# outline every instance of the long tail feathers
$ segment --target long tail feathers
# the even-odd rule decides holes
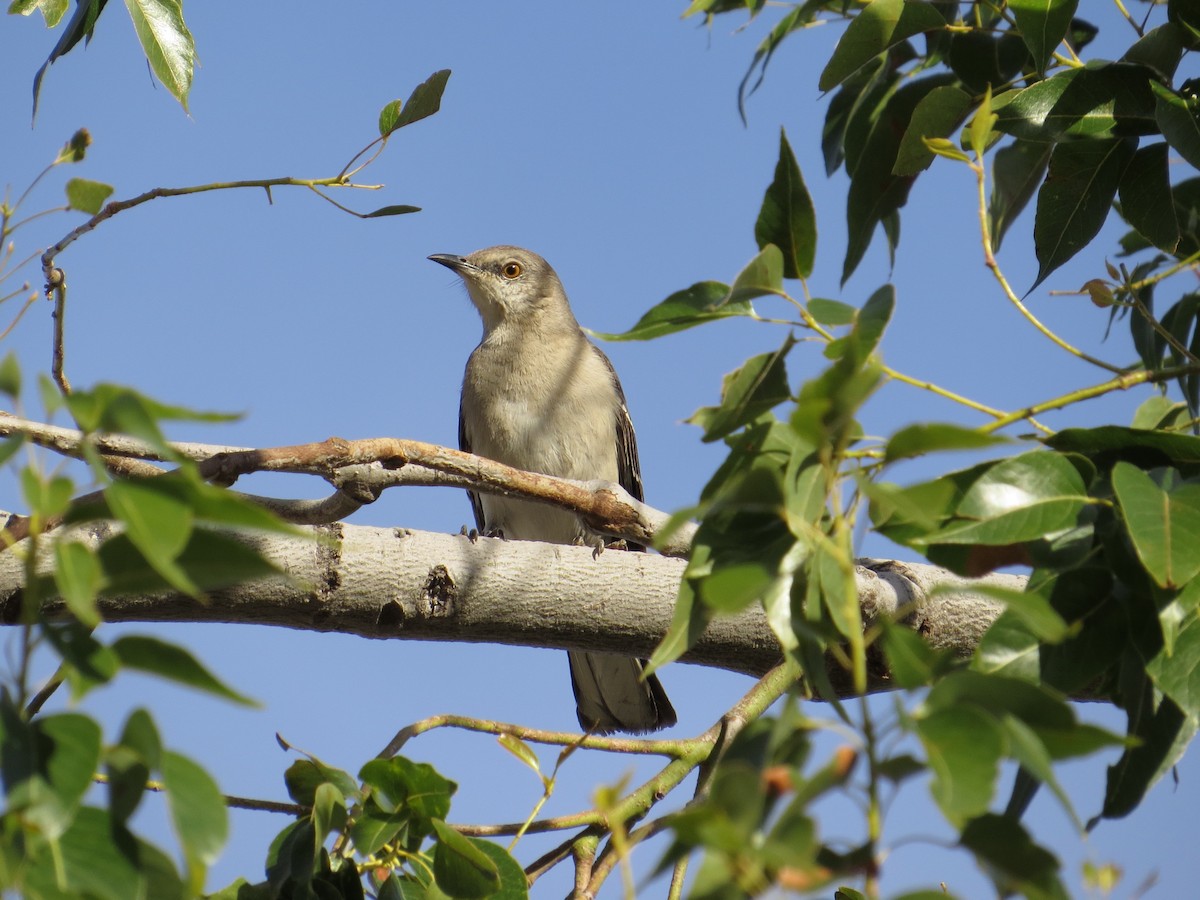
[[[643,677],[644,661],[630,657],[569,651],[569,657],[573,689],[577,704],[577,714],[581,728],[603,734],[617,731],[639,733],[654,731],[674,725],[676,721],[676,714],[657,676]]]

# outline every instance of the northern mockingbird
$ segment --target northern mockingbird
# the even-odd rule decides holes
[[[462,388],[459,427],[461,449],[531,472],[577,479],[615,481],[640,500],[643,494],[635,437],[622,390],[610,361],[580,330],[557,274],[541,256],[513,246],[496,246],[467,255],[437,254],[428,257],[459,274],[483,321],[483,338],[468,359]],[[657,677],[643,677],[644,661],[628,657],[568,651],[579,725],[594,732],[646,732],[674,725],[677,717]],[[576,514],[546,505],[494,495],[468,492],[479,531],[511,539],[593,544],[602,539],[590,532]]]

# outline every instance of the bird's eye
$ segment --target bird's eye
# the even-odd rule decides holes
[[[505,278],[510,279],[516,279],[522,274],[523,270],[520,264],[515,262],[508,262],[503,267],[502,272]]]

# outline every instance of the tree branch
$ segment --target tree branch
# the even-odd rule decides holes
[[[245,534],[238,537],[288,573],[209,593],[204,603],[177,593],[103,598],[99,605],[105,620],[248,623],[355,634],[365,637],[481,642],[645,655],[653,650],[670,624],[684,561],[652,554],[609,551],[594,558],[590,548],[462,536],[334,524],[308,529],[309,537]],[[883,616],[897,617],[935,646],[968,655],[1002,607],[970,590],[972,583],[929,565],[862,559],[857,571],[863,618],[868,624]],[[713,621],[683,660],[759,677],[779,662],[779,647],[759,606]],[[24,571],[20,554],[0,554],[0,616],[6,624],[19,621]],[[64,529],[39,544],[39,571],[50,573],[56,540],[81,540],[94,548],[117,533],[117,526],[104,522]],[[1020,590],[1025,580],[1017,576],[992,575],[982,581]],[[849,692],[850,684],[835,665],[829,671],[838,692]],[[891,687],[886,670],[872,671],[872,690]],[[60,602],[49,600],[48,615],[66,614]],[[954,592],[928,596],[934,586],[950,584]]]

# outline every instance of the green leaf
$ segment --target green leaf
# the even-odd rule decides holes
[[[1076,428],[1065,429],[1046,439],[1046,444],[1056,450],[1066,453],[1078,453],[1089,457],[1104,469],[1115,459],[1137,460],[1146,458],[1147,454],[1160,454],[1168,462],[1178,467],[1200,466],[1200,437],[1183,434],[1174,434],[1116,426],[1102,426],[1089,429]]]
[[[500,880],[499,889],[490,895],[491,900],[522,900],[529,895],[528,880],[520,864],[504,848],[493,842],[477,838],[467,838],[473,845],[491,859],[498,871]]]
[[[848,241],[841,282],[845,283],[861,261],[872,240],[877,226],[883,224],[890,251],[894,252],[898,236],[898,211],[905,205],[915,176],[899,176],[893,172],[903,137],[919,102],[932,91],[953,81],[953,75],[941,74],[925,77],[904,85],[888,99],[876,117],[870,121],[869,131],[852,161],[849,130],[847,137],[847,166],[852,175],[846,206]],[[855,19],[855,24],[878,4],[877,0]]]
[[[119,657],[123,666],[145,672],[246,706],[257,706],[255,702],[227,686],[213,675],[188,651],[180,646],[147,636],[126,635],[117,639],[112,645],[112,649]]]
[[[0,363],[0,392],[12,399],[18,398],[21,390],[21,375],[19,362],[14,352],[10,351]]]
[[[1099,139],[1156,133],[1160,129],[1156,121],[1152,73],[1143,66],[1124,63],[1097,63],[1080,68],[1072,68],[1020,90],[1007,92],[996,97],[994,109],[998,117],[996,129],[1026,140],[1055,143],[1074,138]]]
[[[962,82],[964,89],[977,96],[989,89],[1000,90],[1015,79],[1022,69],[1031,67],[1029,52],[1021,38],[1012,29],[995,34],[981,28],[973,28],[965,32],[959,31],[947,36],[949,48],[945,55],[945,61]]]
[[[402,100],[396,99],[385,105],[380,111],[378,119],[378,129],[381,136],[386,136],[395,128],[395,124],[398,119],[400,111],[404,104]]]
[[[1170,145],[1175,150],[1194,168],[1200,168],[1200,123],[1194,101],[1190,102],[1167,87],[1151,80],[1150,85],[1154,93],[1155,109],[1155,119],[1164,137]]]
[[[786,370],[785,359],[796,342],[790,334],[783,345],[774,352],[753,357],[723,379],[720,407],[702,407],[687,420],[704,428],[703,440],[709,442],[720,439],[791,398],[791,391]]]
[[[1121,180],[1119,190],[1122,216],[1153,245],[1169,253],[1173,253],[1180,241],[1180,232],[1174,212],[1168,167],[1168,146],[1162,142],[1139,148],[1132,158]]]
[[[826,92],[837,86],[856,71],[888,48],[923,32],[943,29],[947,25],[945,18],[932,4],[910,0],[874,0],[852,19],[819,79],[819,89]]]
[[[775,51],[783,40],[794,31],[805,27],[812,22],[817,11],[812,4],[805,3],[794,7],[781,18],[757,47],[751,62],[738,87],[738,111],[743,123],[747,122],[745,107],[745,101],[762,83],[766,70]],[[698,8],[711,6],[720,0],[695,0],[683,17],[685,18]],[[760,73],[757,79],[747,90],[748,85],[756,70]]]
[[[320,759],[309,755],[292,763],[284,773],[285,784],[289,795],[296,803],[307,806],[313,805],[318,787],[323,784],[331,783],[343,797],[355,797],[359,795],[358,781],[346,771],[329,765]]]
[[[1005,749],[1002,731],[994,718],[973,705],[965,704],[955,708],[946,708],[916,719],[916,731],[925,749],[929,766],[933,773],[931,792],[943,814],[953,823],[959,825],[974,817],[985,813],[993,797],[999,772],[999,763]]]
[[[885,462],[892,462],[902,459],[916,457],[927,453],[941,451],[981,449],[1009,442],[1006,438],[947,423],[920,423],[900,429],[888,441],[885,452]]]
[[[55,565],[54,578],[58,589],[72,614],[81,622],[94,628],[101,620],[96,604],[96,598],[104,583],[104,576],[97,558],[87,546],[77,541],[60,541],[55,543]]]
[[[73,209],[93,215],[99,213],[108,197],[112,195],[114,189],[109,185],[98,182],[80,178],[71,178],[66,185],[66,193],[69,207]]]
[[[971,584],[970,591],[1000,602],[1029,628],[1031,633],[1047,643],[1058,643],[1071,634],[1071,629],[1046,597],[1033,591],[1016,591],[984,583]],[[943,590],[935,591],[934,594],[952,595],[962,590],[948,586]]]
[[[1105,221],[1123,175],[1135,151],[1136,141],[1132,139],[1117,139],[1059,143],[1052,152],[1047,179],[1039,192],[1034,230],[1035,250],[1040,265],[1033,288],[1092,241]]]
[[[133,815],[146,793],[146,785],[152,771],[160,769],[162,752],[161,740],[151,715],[145,709],[136,709],[129,716],[122,730],[119,742],[107,750],[105,755],[108,778],[109,808],[114,820],[123,825]]]
[[[1027,204],[1043,180],[1054,145],[1018,139],[998,150],[994,156],[992,165],[993,185],[988,208],[989,226],[994,250],[998,250],[1008,229]]]
[[[1177,634],[1172,652],[1168,654],[1164,648],[1147,664],[1146,671],[1158,689],[1171,698],[1178,707],[1193,720],[1200,720],[1200,619],[1193,615]]]
[[[782,284],[784,264],[782,252],[774,244],[767,244],[744,268],[736,277],[723,303],[741,303],[766,294],[784,295]]]
[[[925,142],[926,138],[947,138],[964,119],[972,103],[970,96],[954,85],[943,85],[933,89],[916,104],[911,119],[900,143],[892,171],[893,175],[916,175],[929,167],[935,156]]]
[[[1188,583],[1200,572],[1200,555],[1195,552],[1200,543],[1200,483],[1182,481],[1174,469],[1159,469],[1148,473],[1127,462],[1116,463],[1112,473],[1113,490],[1120,504],[1122,519],[1139,558],[1150,575],[1161,588],[1176,588]]]
[[[48,518],[62,515],[67,509],[75,486],[68,478],[58,475],[43,477],[35,468],[27,467],[20,471],[22,493],[31,510],[42,517]]]
[[[883,647],[888,663],[888,670],[898,686],[908,689],[916,689],[932,683],[936,677],[954,665],[953,654],[946,650],[937,650],[928,644],[924,639],[907,627],[883,620]]]
[[[180,103],[186,112],[188,108],[188,96],[192,82],[195,59],[194,40],[184,20],[180,0],[124,0],[147,60],[156,77]]]
[[[480,898],[492,896],[500,887],[500,869],[491,857],[470,840],[452,829],[443,821],[436,819],[432,823],[437,836],[433,851],[433,868],[437,886],[448,895],[455,898]]]
[[[87,897],[99,900],[126,900],[133,897],[160,898],[164,900],[181,900],[195,892],[186,892],[170,859],[159,849],[138,839],[103,811],[92,807],[82,807],[68,831],[58,843],[56,859],[45,852],[40,861],[25,870],[25,894],[30,897],[50,898]]]
[[[455,783],[443,777],[429,764],[413,762],[398,756],[387,759],[372,760],[363,766],[359,774],[362,781],[372,789],[372,799],[384,810],[403,810],[412,817],[409,831],[422,835],[431,832],[433,820],[442,819],[449,813],[451,797],[458,787]]]
[[[186,757],[172,751],[164,751],[161,760],[161,772],[172,823],[183,849],[192,890],[198,892],[203,889],[206,870],[216,860],[228,837],[228,816],[224,799],[217,785],[204,769]]]
[[[176,561],[178,569],[196,590],[209,591],[242,583],[257,578],[280,575],[280,570],[256,551],[253,545],[212,530],[196,529]],[[102,593],[106,596],[120,596],[133,593],[149,593],[180,589],[152,568],[126,535],[119,535],[103,543],[98,552],[108,582]]]
[[[193,529],[193,512],[190,507],[162,485],[156,485],[154,480],[122,480],[110,483],[105,490],[105,498],[111,511],[125,525],[125,533],[155,571],[178,590],[194,595],[199,590],[175,561],[187,543]]]
[[[645,313],[631,329],[621,333],[589,332],[595,336],[608,341],[647,340],[678,332],[706,323],[730,317],[753,315],[753,309],[749,301],[722,302],[731,292],[727,285],[713,281],[704,281],[674,293]]]
[[[380,208],[369,213],[363,214],[362,218],[368,218],[385,217],[415,213],[421,211],[420,207],[409,205],[390,205],[385,207]]]
[[[434,73],[424,82],[414,89],[395,117],[388,132],[383,132],[384,112],[380,116],[380,132],[385,136],[399,129],[436,113],[440,108],[440,101],[451,72],[447,68]]]
[[[645,673],[649,675],[668,663],[673,662],[683,655],[700,638],[715,614],[712,608],[699,601],[693,581],[684,574],[674,608],[672,620],[665,635],[654,650],[645,668]],[[689,563],[689,570],[697,556],[696,550],[705,550],[697,547]]]
[[[1058,878],[1059,861],[1046,850],[1034,843],[1022,826],[1013,818],[994,814],[984,814],[967,823],[960,834],[960,843],[969,850],[983,863],[995,882],[1001,896],[1019,892],[1031,900],[1067,900],[1068,895]]]
[[[779,157],[772,184],[767,189],[755,227],[755,237],[760,250],[774,244],[783,253],[783,278],[807,278],[811,275],[815,257],[817,233],[813,204],[785,132],[781,128]]]
[[[1047,61],[1067,34],[1079,0],[1009,0],[1007,5],[1013,16],[1033,59],[1038,72],[1045,73]]]
[[[823,325],[840,326],[852,324],[855,320],[858,310],[851,305],[840,301],[821,298],[812,298],[808,303],[808,310],[815,320]]]

